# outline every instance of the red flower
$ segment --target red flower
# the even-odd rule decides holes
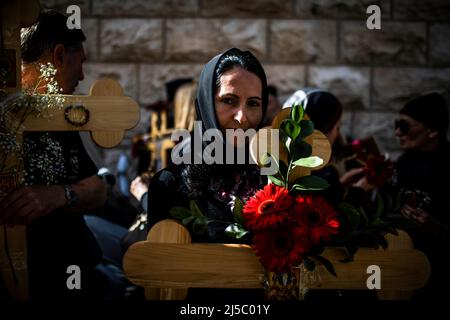
[[[259,257],[262,264],[267,270],[275,272],[286,272],[290,270],[291,266],[299,266],[303,260],[301,255],[308,251],[310,246],[306,238],[302,238],[297,226],[285,225],[276,228],[262,229],[256,231],[253,238],[253,247],[255,254]]]
[[[277,186],[273,184],[270,184],[265,186],[263,190],[259,190],[254,196],[247,201],[243,209],[243,217],[246,222],[247,227],[254,230],[254,229],[265,228],[269,226],[273,226],[282,222],[285,221],[292,212],[293,199],[289,194],[288,190]]]
[[[316,244],[321,240],[329,240],[331,235],[336,234],[340,225],[339,221],[337,218],[337,213],[332,206],[325,201],[321,196],[313,196],[310,195],[306,196],[300,196],[296,198],[296,213],[298,217],[298,227],[300,232],[311,241],[312,244]]]
[[[388,159],[383,156],[373,156],[368,159],[366,167],[366,174],[367,182],[375,186],[381,186],[388,182],[391,177],[392,177],[393,173],[393,163]]]

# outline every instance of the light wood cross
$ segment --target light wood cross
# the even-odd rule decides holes
[[[59,110],[52,110],[43,117],[28,116],[23,123],[19,118],[11,121],[11,126],[21,126],[17,133],[17,141],[22,141],[24,132],[39,131],[90,131],[94,141],[101,147],[113,147],[120,143],[123,138],[125,130],[131,129],[138,123],[140,114],[138,104],[130,98],[123,96],[123,89],[116,81],[109,79],[101,79],[94,83],[90,90],[90,96],[64,95],[65,99],[64,107]],[[1,226],[0,231],[0,271],[2,279],[12,297],[19,299],[28,299],[28,287],[26,227],[18,226],[11,228]],[[39,12],[39,2],[30,0],[8,1],[2,5],[2,19],[4,35],[8,35],[5,42],[6,48],[12,52],[15,60],[11,65],[8,75],[12,80],[7,83],[6,93],[11,94],[21,90],[20,45],[20,27],[29,26],[37,19]],[[21,185],[23,181],[23,161],[13,154],[5,154],[2,149],[2,159],[5,159],[4,171],[0,173],[0,190],[4,192],[12,191]]]
[[[263,288],[264,269],[250,246],[237,244],[216,244],[190,243],[189,231],[175,220],[165,220],[158,223],[150,230],[147,240],[135,243],[126,252],[123,263],[125,274],[130,281],[145,288],[147,299],[184,299],[187,288]],[[351,262],[341,262],[347,255],[345,248],[326,248],[322,255],[331,261],[338,277],[332,276],[322,265],[316,266],[315,272],[306,274],[301,272],[300,277],[308,277],[308,289],[367,289],[368,267],[372,265],[380,266],[381,273],[381,290],[377,290],[379,299],[410,299],[413,290],[422,287],[429,277],[430,265],[424,253],[413,249],[411,240],[405,232],[400,231],[398,236],[389,235],[386,237],[389,245],[387,249],[360,248]]]

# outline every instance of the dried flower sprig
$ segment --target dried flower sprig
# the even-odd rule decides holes
[[[23,149],[21,141],[16,139],[17,134],[21,131],[22,126],[26,119],[30,116],[51,118],[51,111],[63,108],[65,101],[65,97],[61,95],[62,90],[59,86],[55,78],[57,70],[49,61],[47,64],[38,64],[40,74],[33,88],[24,88],[21,92],[0,97],[0,132],[1,136],[0,153],[0,171],[10,170],[12,168],[6,168],[9,157],[16,157],[23,160]],[[45,94],[38,94],[38,90],[45,84]]]

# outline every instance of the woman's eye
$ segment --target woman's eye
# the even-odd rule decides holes
[[[235,100],[237,99],[229,98],[225,98],[221,101],[226,104],[233,105],[235,104]]]
[[[250,100],[248,103],[249,106],[252,107],[260,107],[261,105],[259,101],[255,100]]]

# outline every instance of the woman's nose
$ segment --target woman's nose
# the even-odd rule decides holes
[[[239,108],[239,109],[236,113],[234,117],[234,121],[235,119],[241,125],[246,123],[247,122],[247,118],[244,110],[242,109],[244,108]]]

